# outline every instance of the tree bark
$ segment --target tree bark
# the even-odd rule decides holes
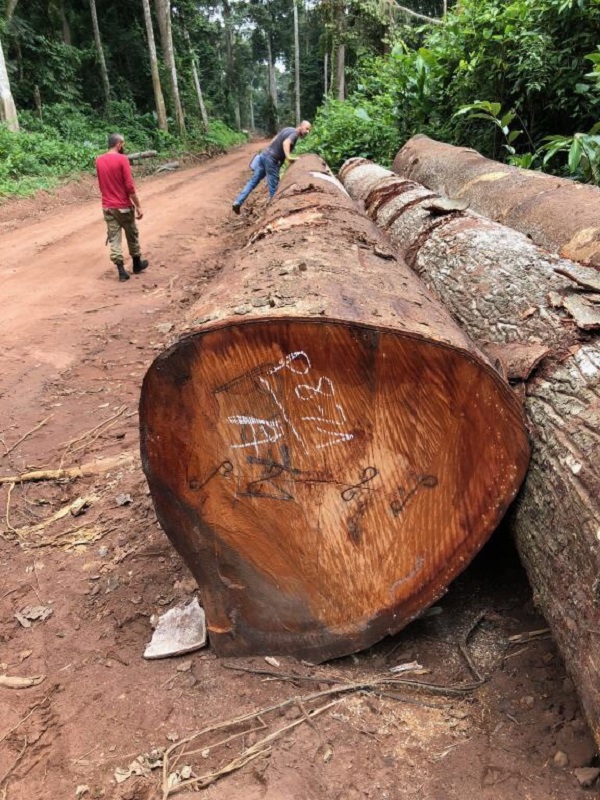
[[[94,39],[98,63],[100,69],[104,98],[104,104],[106,112],[110,110],[111,98],[110,85],[107,67],[103,49],[99,25],[95,0],[89,0],[89,4],[92,21]]]
[[[403,627],[437,597],[472,558],[500,520],[527,470],[528,444],[520,402],[502,378],[404,264],[395,260],[374,226],[362,216],[320,159],[305,155],[286,172],[277,195],[243,249],[192,309],[187,334],[154,362],[144,380],[140,407],[143,462],[159,519],[199,582],[212,644],[219,654],[282,653],[319,660],[355,651]]]
[[[142,0],[147,38],[153,88],[158,127],[161,130],[168,131],[168,123],[164,98],[160,77],[150,6],[149,0]]]
[[[300,55],[299,32],[298,9],[298,0],[293,0],[294,39],[294,65],[295,87],[295,104],[296,124],[300,124],[302,120],[301,113],[300,90]]]
[[[468,200],[473,210],[527,234],[536,243],[571,260],[600,267],[600,188],[503,164],[483,157],[474,150],[441,143],[419,134],[409,140],[397,155],[392,169],[404,177],[411,178],[438,192]]]
[[[163,54],[163,58],[168,71],[172,99],[178,132],[181,137],[185,134],[185,124],[183,108],[181,103],[178,84],[178,77],[173,44],[171,18],[171,5],[170,0],[155,0],[155,4],[161,40],[161,47]]]
[[[5,122],[8,128],[15,132],[19,130],[18,115],[12,94],[1,40],[0,43],[0,122]]]
[[[515,347],[531,355],[529,365],[519,371],[526,394],[525,405],[534,439],[532,458],[527,478],[510,518],[512,530],[534,590],[535,600],[546,617],[576,685],[596,741],[600,744],[600,612],[598,604],[600,565],[598,542],[600,527],[600,334],[580,332],[556,300],[575,291],[565,274],[581,275],[582,268],[534,245],[526,236],[468,211],[436,214],[434,192],[361,159],[352,159],[341,168],[342,181],[353,198],[363,201],[370,216],[389,232],[392,241],[429,288],[441,298],[464,329],[483,348],[501,358],[505,352],[508,372]],[[599,273],[588,267],[588,279],[591,287]],[[548,352],[540,363],[540,355],[544,347]]]
[[[329,54],[328,50],[325,50],[324,57],[323,75],[324,89],[323,93],[326,98],[328,94],[328,73],[329,63],[328,65],[329,58]]]

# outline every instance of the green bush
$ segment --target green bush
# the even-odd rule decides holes
[[[104,119],[87,106],[80,104],[76,107],[68,103],[59,103],[44,107],[42,119],[29,110],[19,114],[21,131],[16,134],[0,124],[0,196],[33,194],[37,189],[49,189],[61,180],[81,171],[93,171],[95,158],[106,149],[108,133],[119,132],[126,138],[128,152],[150,149],[155,149],[166,158],[174,154],[181,155],[187,152],[224,152],[230,147],[246,140],[246,135],[232,130],[219,120],[212,121],[207,132],[192,119],[185,139],[181,139],[170,133],[158,130],[155,115],[151,113],[140,115],[128,100],[112,103],[109,119]]]

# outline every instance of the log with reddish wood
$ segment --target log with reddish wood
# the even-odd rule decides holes
[[[144,380],[140,408],[143,463],[160,522],[199,582],[211,643],[220,655],[279,653],[320,660],[356,651],[403,627],[444,592],[449,582],[466,566],[499,522],[522,481],[530,455],[521,406],[506,382],[404,264],[393,256],[377,228],[363,216],[320,158],[305,155],[287,171],[276,196],[240,251],[208,288],[189,316],[190,330],[154,362]]]
[[[485,158],[476,151],[439,142],[421,134],[410,139],[398,153],[393,164],[392,170],[403,177],[412,179],[441,194],[466,201],[473,211],[525,233],[537,244],[574,261],[600,268],[600,188],[530,170],[514,167]]]
[[[597,270],[576,265],[535,246],[526,236],[467,211],[440,212],[439,199],[428,189],[360,158],[345,163],[340,175],[351,196],[363,203],[370,217],[387,230],[395,247],[489,356],[503,361],[510,377],[521,382],[533,436],[533,450],[530,470],[511,517],[511,527],[534,589],[536,601],[547,618],[574,680],[596,739],[600,746],[600,545],[600,335],[570,317],[568,297],[593,297],[584,290],[597,291]]]

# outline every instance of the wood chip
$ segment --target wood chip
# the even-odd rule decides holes
[[[572,316],[577,326],[583,330],[590,330],[600,328],[600,295],[596,294],[581,294],[569,294],[563,298],[563,306],[568,313]]]

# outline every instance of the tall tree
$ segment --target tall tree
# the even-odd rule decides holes
[[[17,131],[19,130],[18,116],[12,94],[1,41],[0,42],[0,121],[5,122],[10,130]]]
[[[173,43],[171,15],[171,4],[170,0],[155,0],[155,4],[160,33],[163,58],[168,69],[172,99],[174,108],[177,127],[180,135],[185,135],[185,125],[183,109],[180,97],[178,82],[178,77]]]
[[[295,100],[296,123],[299,124],[302,118],[301,115],[300,90],[300,56],[299,33],[298,8],[298,0],[293,0],[294,39],[294,48]]]
[[[345,50],[346,11],[344,2],[335,2],[335,21],[336,31],[335,35],[336,53],[336,61],[335,84],[337,99],[341,100],[345,100],[345,59],[346,55]]]
[[[144,13],[145,24],[147,36],[153,88],[158,124],[159,129],[168,131],[168,124],[164,99],[160,78],[152,20],[149,0],[142,0]]]
[[[197,65],[196,56],[193,50],[189,33],[186,27],[184,26],[183,31],[188,47],[191,64],[192,74],[194,85],[196,91],[202,123],[204,130],[208,130],[209,120],[204,101],[203,93],[201,87]]]
[[[100,69],[105,105],[105,110],[108,112],[110,108],[111,98],[109,77],[101,39],[95,0],[89,0],[90,11],[91,13],[94,38],[98,63]]]

